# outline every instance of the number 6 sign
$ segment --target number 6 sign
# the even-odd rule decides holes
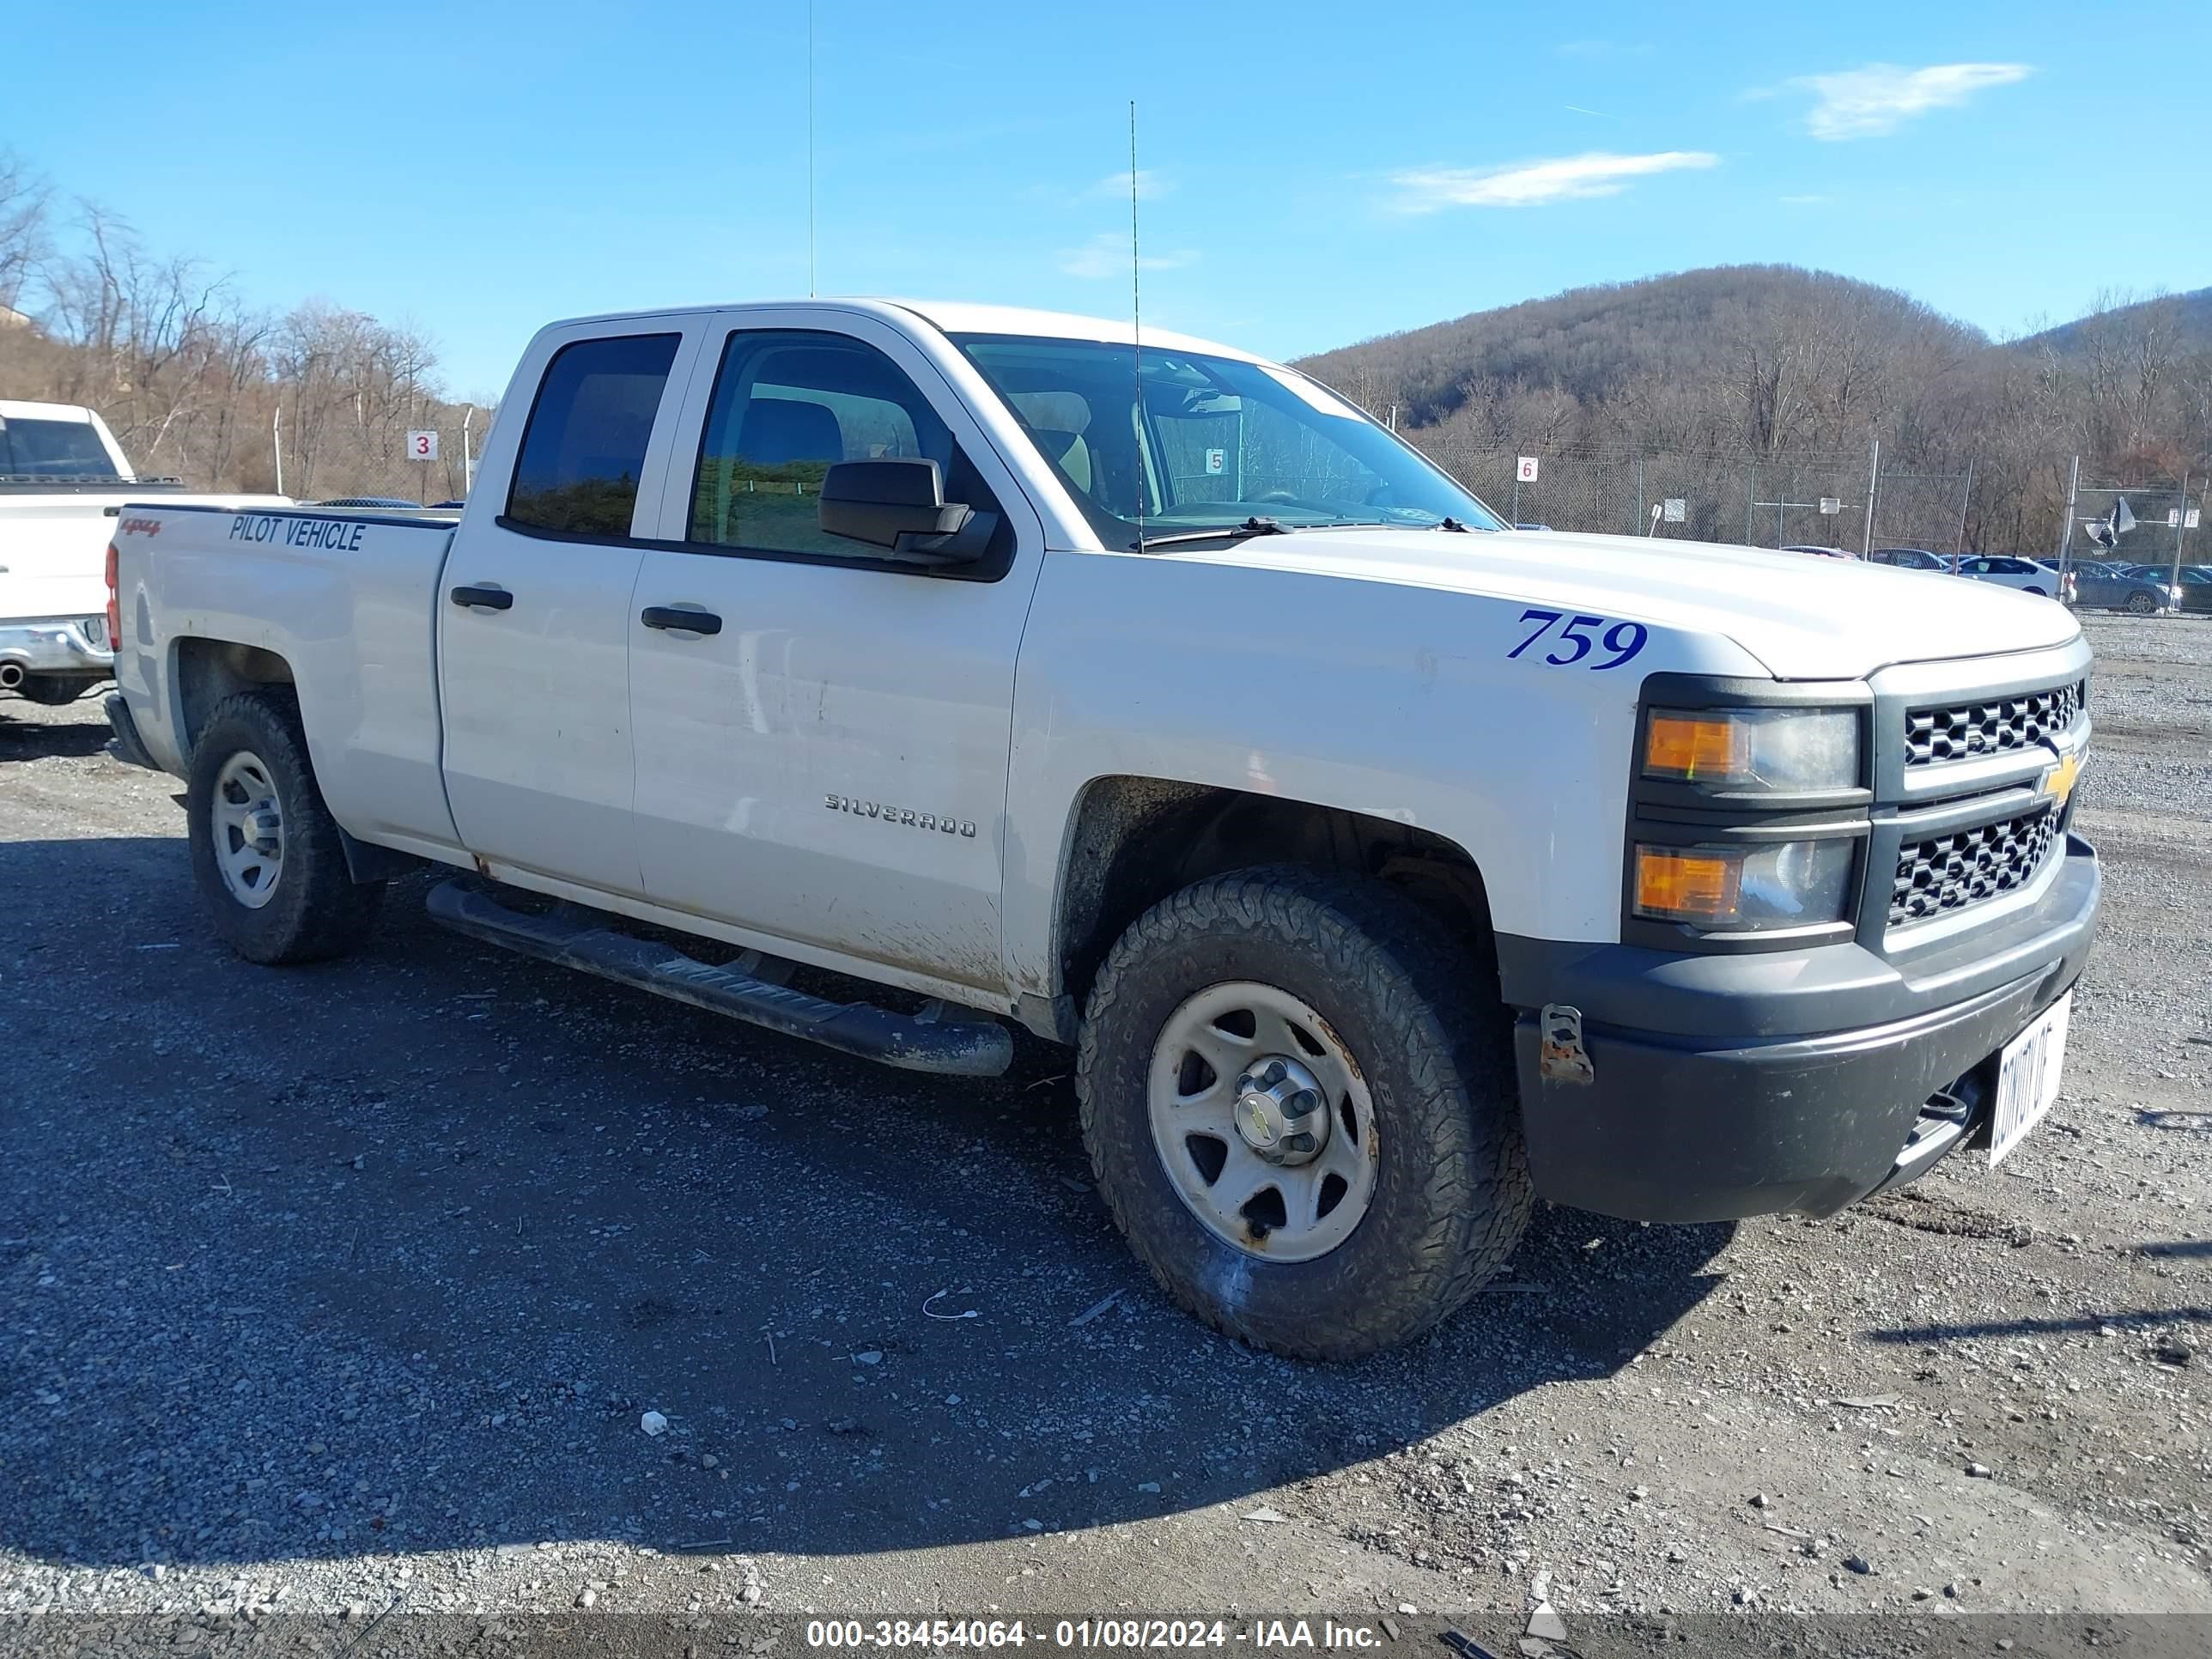
[[[435,430],[410,430],[406,433],[406,453],[410,459],[434,463],[439,459],[438,434]]]

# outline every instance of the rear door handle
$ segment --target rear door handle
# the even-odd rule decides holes
[[[719,635],[723,624],[720,616],[706,611],[677,606],[648,606],[641,612],[641,620],[644,626],[659,630],[684,630],[704,635]]]
[[[489,586],[456,586],[450,591],[449,598],[454,605],[465,607],[506,611],[513,606],[514,595],[503,588]]]

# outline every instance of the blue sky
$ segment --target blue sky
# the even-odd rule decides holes
[[[1103,6],[817,0],[816,190],[820,291],[971,298],[1121,315],[1128,307],[1127,101],[1139,101],[1146,318],[1284,357],[1577,285],[1724,262],[1790,261],[1893,285],[1998,333],[2067,318],[2105,291],[2212,284],[2204,157],[2212,154],[2212,6],[1862,2],[1850,7],[1344,3],[1126,0]],[[308,6],[106,0],[66,26],[12,32],[0,72],[0,145],[134,222],[155,249],[199,254],[272,307],[316,296],[426,328],[456,393],[498,392],[529,332],[552,317],[669,303],[802,295],[808,287],[805,0]]]

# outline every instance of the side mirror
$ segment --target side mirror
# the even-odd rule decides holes
[[[828,533],[887,550],[901,562],[934,565],[969,563],[981,556],[996,525],[995,514],[974,513],[966,504],[944,502],[941,471],[936,460],[902,457],[848,461],[830,465],[821,485],[818,501],[818,527]]]

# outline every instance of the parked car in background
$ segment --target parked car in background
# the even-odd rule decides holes
[[[2175,610],[2190,612],[2212,612],[2212,565],[2191,564],[2181,566],[2177,573],[2168,565],[2137,565],[2128,568],[2128,574],[2162,585],[2174,582],[2178,574],[2178,584],[2172,590]]]
[[[1840,547],[1809,544],[1791,544],[1778,550],[1833,559],[1856,560],[1859,556]]]
[[[2030,559],[2010,556],[1980,555],[1960,557],[1954,567],[1956,574],[1972,580],[2012,587],[2019,591],[2046,597],[2059,596],[2063,586],[2061,577]]]
[[[1867,556],[1870,562],[1898,568],[1936,572],[1948,572],[1954,559],[1925,550],[1912,548],[1883,548],[1875,550]]]
[[[2170,585],[2162,571],[2154,578],[2135,575],[2120,566],[2094,560],[2075,560],[2068,570],[2076,586],[2073,602],[2081,608],[2119,610],[2142,616],[2158,614],[2178,607],[2181,590]]]

